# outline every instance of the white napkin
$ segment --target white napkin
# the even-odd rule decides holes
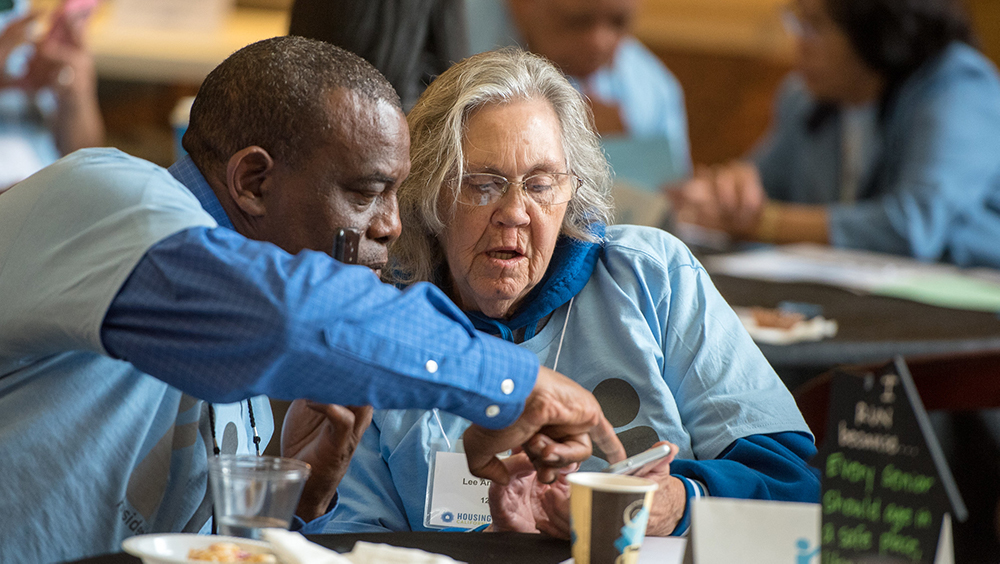
[[[345,556],[310,541],[299,533],[277,528],[264,528],[261,534],[264,540],[270,543],[271,549],[283,564],[352,564],[352,561]]]
[[[752,308],[732,307],[754,342],[775,345],[787,345],[801,342],[818,341],[836,336],[838,329],[837,320],[830,320],[820,316],[798,321],[788,328],[759,326],[752,312]]]
[[[358,541],[348,556],[352,564],[458,564],[448,556],[426,552],[418,549],[397,547],[386,544],[377,544]]]
[[[310,541],[299,533],[275,528],[267,528],[262,531],[263,538],[271,544],[271,549],[283,564],[446,564],[459,564],[455,560],[443,555],[430,553],[417,549],[397,547],[385,544],[357,542],[350,553],[340,554]]]

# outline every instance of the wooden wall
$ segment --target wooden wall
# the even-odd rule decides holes
[[[771,118],[772,100],[782,79],[792,67],[793,44],[781,25],[780,10],[786,0],[644,0],[636,26],[636,36],[659,56],[677,77],[685,91],[693,158],[696,163],[715,163],[737,158],[746,153],[766,130]]]
[[[966,0],[977,36],[983,50],[995,63],[1000,64],[1000,0]]]
[[[781,24],[780,11],[790,0],[643,0],[634,33],[661,58],[679,79],[685,91],[693,158],[698,163],[716,163],[739,157],[747,152],[765,131],[771,119],[773,99],[782,79],[793,66],[794,45]],[[173,158],[170,132],[167,117],[174,101],[182,95],[192,94],[197,89],[192,85],[153,85],[101,80],[101,105],[108,123],[109,143],[159,163],[169,164]],[[1000,61],[1000,0],[967,0],[983,49],[996,61]],[[238,0],[244,4],[258,2],[285,5],[290,0]]]
[[[729,54],[713,54],[679,50],[657,50],[657,54],[673,72],[684,88],[687,106],[692,155],[695,163],[711,164],[738,158],[750,150],[766,130],[771,120],[773,101],[780,82],[790,69],[790,64],[767,59]]]

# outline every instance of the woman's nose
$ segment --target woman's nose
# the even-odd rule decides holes
[[[533,204],[525,193],[521,184],[511,184],[506,192],[498,201],[492,216],[492,221],[497,224],[504,226],[513,227],[527,225],[530,221],[530,216],[528,212],[528,206]]]

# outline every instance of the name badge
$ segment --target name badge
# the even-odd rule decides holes
[[[424,526],[431,528],[445,528],[450,527],[473,528],[492,522],[488,500],[490,480],[474,477],[469,471],[465,454],[437,450],[429,470],[428,488],[425,507]]]

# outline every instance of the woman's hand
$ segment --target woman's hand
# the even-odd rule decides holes
[[[0,33],[0,88],[5,88],[16,84],[16,82],[8,78],[5,72],[7,61],[13,51],[19,46],[27,42],[31,26],[38,16],[38,12],[31,12],[21,17],[11,20],[7,26]]]
[[[694,177],[677,190],[670,190],[668,194],[676,211],[677,221],[723,231],[738,239],[749,239],[755,236],[760,218],[768,199],[761,182],[756,166],[748,162],[733,162],[712,167],[697,166]]]
[[[335,496],[337,487],[347,470],[353,454],[372,418],[373,409],[369,406],[356,407],[322,404],[301,399],[292,402],[285,417],[282,429],[281,444],[282,456],[298,459],[310,464],[312,469],[302,494],[296,514],[307,522],[324,514]]]
[[[489,500],[492,522],[487,531],[510,531],[536,533],[540,532],[552,536],[565,539],[569,539],[569,486],[565,478],[568,473],[575,471],[578,465],[574,464],[561,471],[553,484],[543,484],[538,480],[536,471],[529,457],[522,452],[509,457],[505,462],[511,472],[509,484],[505,485],[492,481],[489,492]]]
[[[633,475],[650,479],[656,482],[659,486],[654,495],[646,532],[646,536],[669,536],[683,516],[686,504],[686,492],[680,478],[675,477],[670,474],[670,464],[675,458],[677,451],[677,446],[662,440],[653,446],[667,445],[671,446],[671,454],[654,465],[642,468]]]
[[[85,43],[84,36],[85,20],[78,16],[62,14],[63,20],[52,22],[51,26],[60,26],[67,33],[44,38],[35,45],[35,52],[29,63],[26,75],[13,85],[30,92],[49,87],[55,94],[57,99],[57,109],[51,124],[57,147],[63,155],[81,148],[101,145],[104,141],[104,126],[97,99],[97,81],[94,60]]]
[[[488,531],[540,532],[559,538],[569,538],[570,527],[569,510],[569,485],[565,476],[576,470],[577,464],[564,470],[552,484],[541,483],[529,458],[525,453],[518,453],[504,461],[511,473],[511,481],[505,486],[493,481],[490,488],[489,501],[493,521]],[[646,534],[650,536],[669,536],[683,516],[686,505],[686,493],[681,479],[670,475],[670,465],[679,449],[671,443],[662,441],[653,446],[667,445],[671,446],[671,454],[655,464],[641,468],[633,475],[654,480],[659,486],[654,495]]]

